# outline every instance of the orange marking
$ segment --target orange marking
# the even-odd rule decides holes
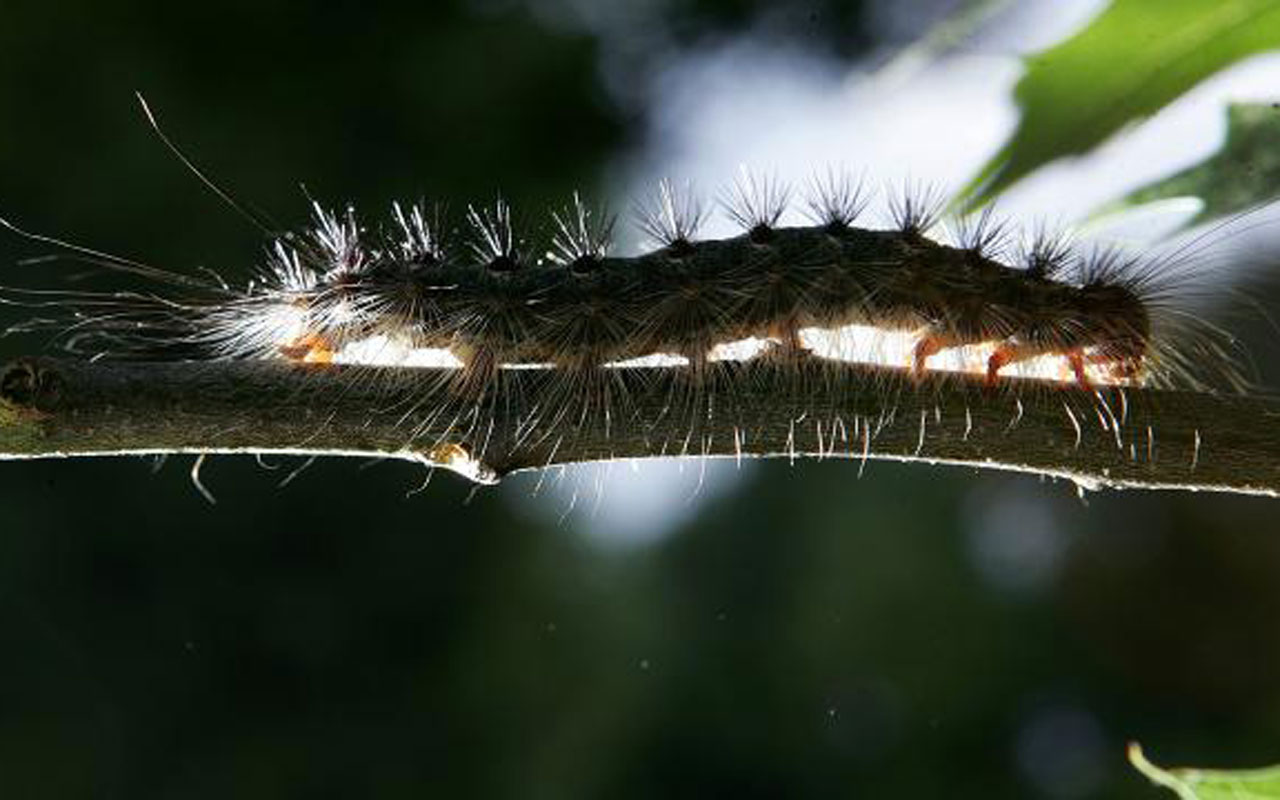
[[[319,364],[325,365],[333,363],[335,353],[323,338],[314,334],[307,334],[279,346],[278,351],[287,359],[304,363]]]
[[[303,359],[304,363],[323,365],[329,365],[333,363],[334,356],[334,352],[326,348],[313,348]]]
[[[984,383],[987,388],[993,388],[997,383],[1000,369],[1014,360],[1015,354],[1012,349],[1004,346],[998,346],[988,359],[986,375]]]
[[[913,350],[913,354],[910,366],[912,377],[918,381],[923,378],[926,371],[928,357],[937,353],[943,349],[942,340],[936,336],[926,335],[919,340]]]

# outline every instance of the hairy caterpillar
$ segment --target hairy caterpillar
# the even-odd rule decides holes
[[[853,362],[901,366],[909,384],[937,371],[976,371],[989,391],[1006,388],[1009,374],[1042,378],[1030,384],[1091,405],[1099,387],[1237,389],[1245,384],[1231,337],[1180,306],[1195,277],[1196,242],[1162,256],[1133,256],[1111,248],[1079,248],[1041,229],[1018,241],[989,209],[954,223],[952,244],[930,237],[943,209],[940,195],[909,187],[890,196],[891,228],[860,227],[869,194],[851,173],[831,170],[813,177],[802,199],[809,226],[782,225],[795,192],[779,181],[745,172],[718,199],[742,232],[724,240],[698,238],[710,209],[688,188],[663,181],[651,197],[635,205],[641,229],[657,247],[632,257],[611,254],[615,218],[576,197],[529,235],[514,226],[509,205],[471,206],[455,221],[438,208],[394,204],[385,222],[368,227],[350,207],[338,214],[314,203],[311,227],[272,238],[253,281],[237,289],[218,278],[183,275],[5,226],[26,237],[58,245],[93,261],[160,281],[170,288],[154,293],[4,292],[5,301],[54,307],[56,314],[19,325],[14,330],[54,330],[63,349],[94,359],[171,360],[275,360],[312,365],[318,377],[337,364],[369,369],[385,380],[410,375],[417,366],[447,367],[438,387],[407,403],[408,440],[446,418],[449,434],[434,442],[432,461],[462,463],[486,457],[499,407],[523,395],[534,372],[542,378],[535,398],[522,404],[514,440],[558,443],[591,427],[617,431],[632,423],[630,408],[642,387],[620,378],[623,366],[668,366],[679,376],[663,408],[688,431],[683,442],[658,441],[656,451],[710,451],[709,443],[694,444],[710,419],[734,415],[732,394],[742,364],[766,364],[773,392],[793,398]],[[877,422],[852,420],[865,454],[870,436],[894,418],[888,401]],[[836,419],[818,426],[819,452],[850,432]],[[1079,416],[1064,404],[1079,441]],[[1119,442],[1121,420],[1107,407]]]
[[[18,328],[57,327],[68,350],[97,357],[156,358],[177,347],[194,357],[281,358],[312,362],[408,364],[424,349],[447,354],[462,371],[461,382],[480,390],[499,366],[543,364],[584,371],[648,356],[671,355],[700,370],[721,346],[752,339],[769,344],[767,357],[810,358],[802,333],[837,335],[850,325],[909,334],[915,339],[909,365],[917,375],[930,368],[930,357],[947,349],[990,346],[984,373],[993,386],[1002,372],[1042,355],[1066,359],[1075,385],[1211,386],[1206,370],[1235,380],[1227,350],[1213,351],[1215,333],[1167,305],[1183,276],[1170,261],[1126,254],[1115,248],[1075,251],[1064,237],[1039,230],[1017,247],[1014,260],[999,260],[1013,250],[1007,228],[988,210],[958,223],[955,245],[927,238],[942,208],[939,196],[906,191],[890,200],[894,230],[854,227],[867,199],[859,181],[832,171],[813,182],[806,209],[813,227],[780,227],[791,192],[776,181],[744,175],[724,198],[728,213],[743,229],[742,235],[724,240],[696,240],[707,210],[691,192],[662,181],[651,201],[637,204],[641,229],[659,246],[637,257],[610,257],[615,217],[592,211],[576,196],[569,208],[551,214],[549,242],[530,242],[513,229],[510,207],[500,199],[491,207],[467,206],[463,233],[443,220],[439,209],[393,204],[389,221],[370,231],[349,207],[340,215],[313,203],[313,225],[272,240],[255,280],[235,290],[219,279],[184,276],[74,247],[105,264],[170,283],[179,289],[166,295],[81,295],[51,292],[70,312],[68,319],[37,321]],[[1199,355],[1211,355],[1217,364],[1194,363]],[[846,348],[846,360],[866,360]]]

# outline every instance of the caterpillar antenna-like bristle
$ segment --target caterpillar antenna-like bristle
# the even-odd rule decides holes
[[[340,217],[336,212],[326,210],[317,201],[312,201],[313,213],[313,225],[310,232],[310,239],[314,246],[314,255],[324,267],[324,272],[336,276],[358,274],[366,265],[366,255],[360,240],[361,229],[356,219],[354,208],[348,204]]]
[[[268,236],[274,235],[281,229],[279,225],[267,215],[255,209],[251,209],[239,202],[195,165],[193,161],[181,150],[161,128],[156,117],[141,91],[135,91],[135,95],[151,128],[167,149],[207,188],[259,231]]]
[[[511,210],[509,204],[499,196],[491,207],[478,209],[473,205],[468,205],[467,218],[474,235],[469,243],[473,252],[480,263],[495,272],[510,271],[518,266],[519,258],[516,239],[511,220]]]
[[[636,202],[635,211],[641,231],[658,246],[679,250],[683,250],[692,244],[699,230],[706,220],[708,212],[696,193],[690,181],[677,188],[669,179],[663,178],[658,184],[656,191],[649,198]]]
[[[1073,277],[1081,285],[1099,285],[1116,283],[1122,278],[1124,268],[1133,261],[1118,246],[1109,244],[1099,244],[1080,253],[1077,274]],[[1028,261],[1028,270],[1033,268],[1034,262]]]
[[[1040,278],[1057,278],[1066,276],[1073,263],[1075,247],[1070,235],[1063,229],[1053,227],[1042,221],[1036,224],[1028,237],[1024,239],[1017,254],[1017,260],[1029,275]],[[1086,262],[1081,260],[1077,266],[1081,273],[1078,279],[1082,284],[1088,282],[1084,277]]]
[[[888,210],[894,226],[905,234],[912,236],[922,236],[935,226],[941,217],[946,204],[945,192],[939,185],[907,180],[897,190],[888,192]]]
[[[742,165],[734,181],[720,196],[720,202],[731,219],[757,243],[767,239],[770,232],[776,228],[789,203],[793,189],[775,175],[767,173],[757,174]]]
[[[0,226],[27,240],[49,245],[60,249],[83,259],[88,263],[173,285],[205,291],[218,291],[218,287],[196,278],[162,269],[148,264],[79,245],[47,235],[30,232],[16,225],[6,218],[0,216]]]
[[[421,203],[412,204],[407,215],[400,204],[396,200],[392,205],[392,216],[401,234],[394,242],[401,258],[413,265],[434,265],[443,262],[446,256],[440,232],[443,228],[440,221],[441,211],[439,206],[433,206],[432,219],[428,220]]]
[[[587,272],[607,256],[613,244],[613,233],[617,216],[602,210],[593,213],[582,200],[579,193],[575,191],[570,205],[564,209],[552,212],[554,230],[551,249],[547,256],[554,262],[569,267],[576,272]]]
[[[814,172],[807,182],[804,213],[814,223],[832,229],[849,228],[865,210],[872,198],[872,193],[868,190],[865,175],[855,176],[851,170],[830,167],[822,173]]]
[[[278,239],[268,248],[263,277],[268,287],[282,291],[299,293],[312,291],[320,285],[324,276],[304,262],[296,249]]]
[[[981,258],[992,259],[1000,259],[1005,256],[1008,248],[1010,231],[1008,220],[997,218],[994,204],[987,204],[980,212],[967,214],[958,218],[955,222],[955,238],[960,247]]]

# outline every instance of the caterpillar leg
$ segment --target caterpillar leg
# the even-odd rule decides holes
[[[928,357],[938,353],[945,349],[970,343],[953,334],[931,327],[926,329],[917,341],[913,349],[911,360],[909,365],[912,377],[917,381],[922,379],[926,371]]]
[[[988,359],[984,384],[988,389],[993,387],[998,383],[999,372],[1003,367],[1020,359],[1019,350],[1016,345],[1008,344],[1000,344]]]
[[[1078,387],[1087,391],[1092,391],[1092,385],[1086,373],[1086,360],[1081,350],[1078,349],[1067,352],[1067,358]]]
[[[1000,344],[988,358],[985,383],[988,388],[995,386],[999,378],[999,372],[1003,367],[1045,354],[1044,348],[1032,345],[1006,341]],[[1093,387],[1086,370],[1086,358],[1081,349],[1073,349],[1061,354],[1066,358],[1076,384],[1082,389],[1091,391]]]
[[[988,358],[985,383],[988,388],[993,387],[998,383],[1000,370],[1006,366],[1042,355],[1046,352],[1044,346],[1013,340],[1005,340],[999,344]],[[1074,361],[1071,368],[1075,368]]]
[[[912,357],[909,365],[912,377],[918,381],[923,378],[926,368],[926,362],[928,357],[941,351],[944,347],[941,337],[930,335],[926,335],[916,342],[913,350]]]

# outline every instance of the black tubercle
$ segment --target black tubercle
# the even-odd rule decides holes
[[[675,259],[685,259],[695,254],[696,249],[692,242],[685,238],[680,238],[672,241],[666,246],[665,251],[667,255]]]
[[[601,264],[600,259],[592,255],[583,255],[574,259],[567,265],[570,273],[576,276],[586,276],[594,273],[600,268]]]
[[[1031,243],[1023,252],[1020,259],[1028,274],[1035,277],[1050,278],[1063,271],[1070,262],[1072,255],[1072,248],[1069,241],[1063,236],[1050,233],[1042,227],[1034,233]]]
[[[749,241],[757,245],[767,245],[774,237],[774,230],[770,225],[762,224],[757,224],[749,230],[748,235]]]
[[[488,271],[503,274],[513,272],[520,268],[520,261],[515,253],[504,253],[491,258],[485,265]]]

